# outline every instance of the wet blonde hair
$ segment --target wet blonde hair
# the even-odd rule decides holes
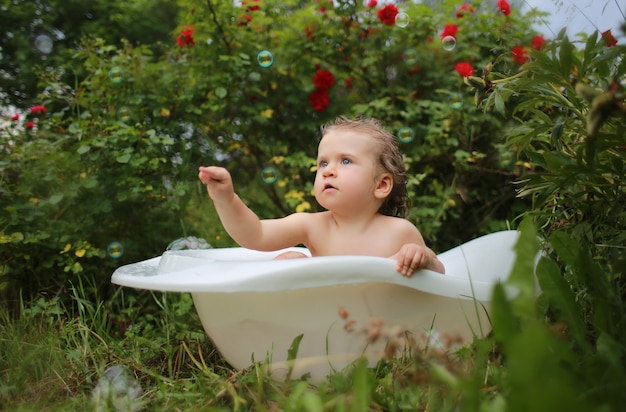
[[[320,128],[323,139],[326,134],[334,130],[355,130],[366,134],[376,140],[379,149],[378,160],[378,165],[386,172],[392,174],[393,184],[392,191],[385,199],[378,212],[385,215],[407,218],[409,210],[407,190],[407,180],[406,171],[403,158],[396,140],[395,136],[385,129],[377,119],[371,118],[366,118],[350,119],[344,116],[340,116],[332,122],[327,123]]]

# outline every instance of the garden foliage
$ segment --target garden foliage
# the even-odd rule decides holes
[[[102,340],[128,338],[115,349],[133,358],[125,363],[147,372],[154,387],[196,375],[212,383],[207,402],[237,410],[283,403],[308,411],[369,404],[387,410],[558,410],[613,410],[624,402],[626,322],[624,317],[625,165],[624,45],[617,44],[610,32],[582,35],[573,40],[561,33],[549,42],[532,29],[537,13],[523,14],[506,1],[441,1],[434,5],[408,3],[245,0],[241,2],[178,0],[178,27],[165,38],[160,30],[140,29],[156,37],[114,38],[96,29],[54,44],[37,65],[37,95],[29,95],[33,82],[14,88],[17,107],[0,125],[0,290],[7,310],[39,322],[37,330],[54,331],[81,364],[72,363],[72,380],[123,356],[111,356],[108,348],[79,351],[91,329]],[[193,313],[189,297],[126,296],[108,285],[115,266],[161,254],[171,240],[188,235],[203,237],[215,246],[231,246],[196,177],[198,165],[220,164],[231,170],[237,192],[262,217],[274,217],[297,211],[318,211],[311,191],[320,125],[340,115],[377,117],[398,137],[409,173],[410,217],[436,250],[444,250],[480,234],[518,225],[517,217],[526,216],[517,265],[508,283],[494,291],[493,337],[475,342],[472,354],[430,356],[416,350],[408,360],[385,363],[374,371],[357,364],[350,375],[333,377],[315,393],[299,379],[279,388],[257,369],[220,380],[215,364],[207,366],[198,343],[197,353],[187,346],[185,335],[194,330],[193,343],[202,341],[198,324],[182,320]],[[10,324],[11,315],[5,315],[1,332],[17,336],[2,345],[20,354],[29,338],[22,323]],[[136,312],[147,307],[163,310],[175,323]],[[27,380],[6,363],[0,373],[26,385]],[[44,292],[57,296],[25,307],[19,296],[28,301]],[[537,298],[532,263],[541,247],[536,273],[542,294]],[[160,324],[168,335],[151,340],[141,336],[155,332]],[[68,318],[71,327],[57,332],[54,321]],[[520,291],[514,299],[506,298],[505,287]],[[151,399],[168,405],[155,389]],[[0,388],[13,394],[18,386]]]

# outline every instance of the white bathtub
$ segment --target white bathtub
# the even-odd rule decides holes
[[[409,279],[395,272],[396,262],[390,259],[362,256],[339,256],[284,260],[271,260],[283,251],[261,252],[240,248],[168,251],[161,256],[117,268],[112,277],[112,283],[129,287],[172,292],[190,292],[205,330],[225,359],[234,367],[241,370],[269,356],[274,375],[284,374],[291,366],[294,378],[309,372],[313,380],[322,380],[332,371],[341,370],[360,356],[367,356],[371,365],[379,360],[387,342],[383,337],[372,344],[361,331],[374,319],[381,319],[387,326],[404,331],[418,339],[425,334],[430,335],[430,345],[438,345],[437,336],[451,335],[460,336],[467,342],[490,331],[488,316],[489,303],[494,284],[507,279],[515,259],[514,247],[519,235],[517,231],[502,231],[478,238],[439,255],[446,268],[446,276],[427,270],[418,271]],[[295,338],[303,333],[295,362],[287,362],[289,348]],[[340,310],[355,322],[352,333],[345,330],[345,321],[340,315]],[[309,252],[299,247],[289,249]]]

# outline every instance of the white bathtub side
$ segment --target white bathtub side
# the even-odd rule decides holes
[[[365,331],[371,319],[380,318],[389,328],[399,326],[394,330],[409,330],[418,341],[432,328],[442,335],[460,335],[466,342],[470,342],[474,335],[482,336],[490,331],[489,320],[481,303],[465,299],[458,299],[436,296],[403,286],[386,283],[358,283],[307,289],[258,293],[253,292],[237,293],[193,293],[194,303],[206,331],[226,360],[234,367],[240,370],[249,367],[253,355],[255,361],[263,361],[270,353],[275,371],[279,375],[286,372],[287,352],[293,340],[300,334],[304,334],[294,368],[293,376],[297,377],[310,372],[312,380],[322,380],[334,370],[341,370],[364,352],[372,365],[382,357],[386,339],[380,339],[373,344],[368,344]],[[347,311],[351,319],[356,321],[352,333],[344,330],[345,320],[339,316],[339,307]]]

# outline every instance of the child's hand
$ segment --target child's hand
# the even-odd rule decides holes
[[[433,263],[432,258],[436,259],[435,255],[429,248],[414,243],[410,243],[402,246],[399,252],[398,252],[390,258],[397,260],[397,271],[403,275],[409,277],[411,277],[416,270],[427,268]]]
[[[234,194],[232,179],[229,172],[225,169],[221,167],[214,166],[204,167],[199,167],[199,172],[198,176],[202,183],[206,185],[209,196],[215,201],[227,199]]]

